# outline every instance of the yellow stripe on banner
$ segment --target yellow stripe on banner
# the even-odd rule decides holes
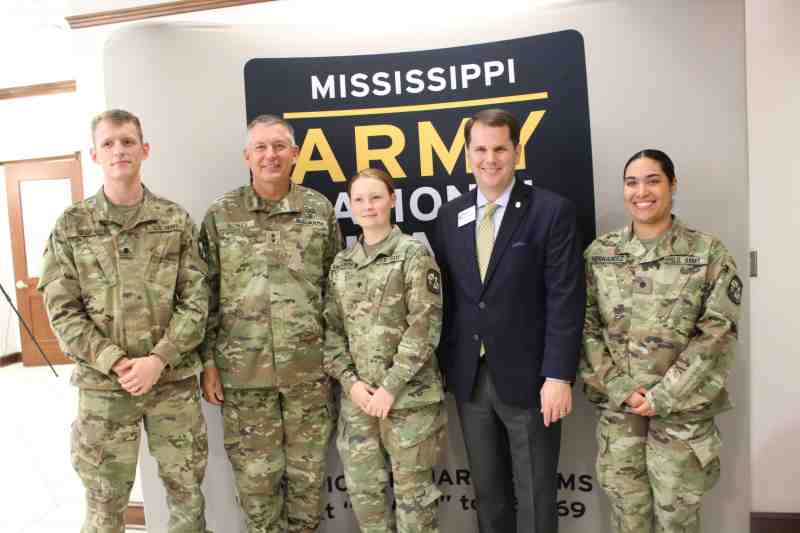
[[[426,111],[501,104],[545,99],[549,98],[548,92],[539,92],[516,95],[479,99],[457,101],[437,103],[396,106],[373,108],[347,109],[324,111],[294,112],[287,112],[282,115],[286,119],[299,119],[356,116]]]

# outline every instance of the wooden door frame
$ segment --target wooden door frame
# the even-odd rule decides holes
[[[59,179],[51,176],[27,178],[11,177],[7,171],[5,177],[5,183],[8,207],[8,219],[12,253],[14,288],[8,288],[16,293],[16,303],[19,314],[32,322],[27,326],[34,329],[34,309],[30,307],[31,301],[29,296],[21,296],[19,292],[34,290],[36,288],[17,289],[16,283],[22,279],[28,284],[32,278],[39,278],[39,273],[28,272],[28,261],[25,240],[24,221],[21,202],[21,181],[45,181]],[[2,167],[33,165],[51,162],[62,162],[77,166],[77,179],[70,173],[70,203],[83,199],[83,187],[81,153],[77,151],[66,155],[21,160],[5,161],[0,163]],[[29,354],[36,343],[29,339],[29,334],[20,323],[20,346],[22,354]],[[59,356],[54,358],[51,352],[50,358],[53,363],[71,363],[59,350]],[[21,358],[24,364],[30,364],[31,359],[25,359],[28,355]],[[20,275],[24,272],[25,276]]]
[[[9,215],[9,227],[11,235],[12,250],[16,247],[21,250],[20,254],[12,254],[14,274],[16,279],[18,272],[27,271],[27,255],[26,255],[23,224],[17,229],[12,221],[16,219],[22,221],[22,207],[20,202],[19,181],[12,179],[6,174],[5,178]],[[68,155],[57,156],[24,160],[4,161],[0,165],[4,166],[14,164],[39,163],[53,161],[76,160],[80,168],[82,164],[80,152],[76,152]],[[72,198],[83,198],[82,174],[76,184],[71,181],[71,192]],[[30,181],[45,181],[53,178],[34,178]]]

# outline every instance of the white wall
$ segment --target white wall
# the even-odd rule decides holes
[[[76,93],[61,93],[59,94],[0,100],[0,120],[3,126],[0,130],[0,161],[7,161],[69,154],[77,150],[81,144],[78,139],[89,136],[89,124],[84,122],[76,107],[78,100]]]
[[[751,440],[752,509],[758,512],[800,512],[800,461],[797,456],[800,445],[800,398],[797,381],[800,371],[800,345],[797,341],[800,282],[798,278],[798,255],[800,224],[800,151],[798,147],[800,115],[800,3],[794,0],[747,0],[746,6],[750,221],[750,247],[758,251],[759,265],[758,277],[751,280],[750,295],[752,309],[751,362]]]
[[[0,73],[0,88],[23,86],[74,79],[71,38],[65,22],[61,21],[61,27],[55,14],[42,13],[36,14],[31,10],[9,11],[9,6],[0,6],[0,47],[3,51]]]

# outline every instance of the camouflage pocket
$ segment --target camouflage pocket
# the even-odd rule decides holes
[[[399,450],[399,453],[391,454],[391,459],[396,471],[395,480],[395,494],[398,498],[398,508],[404,507],[406,513],[414,514],[414,520],[420,527],[414,531],[429,531],[435,527],[437,514],[436,503],[442,494],[432,479],[432,468],[439,460],[444,434],[443,427],[427,439],[413,447]]]
[[[223,405],[222,410],[223,422],[224,444],[225,449],[228,450],[237,447],[241,439],[241,426],[239,418],[239,414],[235,409],[227,408]]]
[[[427,507],[433,504],[441,497],[442,493],[432,481],[427,481],[427,482],[417,487],[415,498],[419,506],[423,508]]]
[[[250,285],[260,286],[265,283],[265,275],[267,271],[266,259],[268,253],[266,239],[263,230],[250,229],[240,225],[245,223],[219,223],[217,228],[219,235],[218,249],[219,255],[219,266],[223,292],[234,296],[229,305],[237,306],[244,297],[244,290],[249,289]]]
[[[208,461],[209,450],[207,430],[204,418],[200,430],[195,433],[192,438],[192,465],[198,479],[202,480],[205,473]]]
[[[72,239],[74,251],[75,263],[81,283],[81,287],[100,286],[109,287],[117,284],[117,271],[114,266],[109,249],[112,245],[110,235],[100,234],[85,235]]]
[[[320,284],[324,274],[322,262],[322,254],[319,245],[315,244],[313,236],[299,242],[288,244],[286,249],[287,257],[286,263],[289,269],[295,273],[296,277],[306,280],[316,286]]]
[[[286,233],[287,240],[285,248],[289,254],[289,267],[303,273],[309,280],[320,280],[323,275],[323,269],[324,249],[327,238],[326,226],[315,224],[301,224],[291,224]]]
[[[71,457],[73,466],[77,471],[81,472],[81,462],[87,463],[93,467],[97,467],[103,462],[103,447],[96,443],[87,442],[80,430],[79,420],[72,423],[71,436]]]
[[[382,424],[383,440],[390,446],[397,448],[411,448],[421,443],[437,433],[445,424],[447,416],[442,402],[424,406],[405,409],[399,409],[390,412],[388,424]]]
[[[395,461],[405,469],[419,471],[427,471],[431,469],[439,462],[441,457],[446,435],[444,430],[444,426],[440,426],[424,439],[406,447],[398,447],[396,442],[387,443],[387,449],[394,463]]]
[[[710,428],[706,434],[689,439],[687,443],[700,464],[704,469],[716,459],[718,458],[721,448],[721,438],[718,429],[713,421],[709,421]]]
[[[176,283],[180,253],[180,242],[181,236],[180,232],[158,233],[160,245],[152,252],[146,275],[146,279],[168,289],[174,289]],[[156,237],[148,235],[152,238]]]
[[[685,267],[680,269],[680,273],[676,270],[676,277],[669,290],[661,296],[662,308],[659,314],[661,319],[674,331],[688,338],[694,336],[695,332],[696,322],[702,308],[701,297],[703,293],[702,287],[705,279],[704,270],[700,267]],[[675,270],[679,267],[667,267]]]

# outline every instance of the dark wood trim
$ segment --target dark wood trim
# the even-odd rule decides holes
[[[144,507],[143,502],[129,502],[128,506],[124,514],[124,523],[127,529],[137,529],[146,530]]]
[[[767,513],[753,512],[750,514],[751,520],[751,533],[797,533],[800,529],[800,513]]]
[[[21,362],[22,358],[20,352],[18,352],[0,356],[0,368]]]
[[[0,100],[36,96],[75,92],[76,90],[76,80],[68,80],[62,81],[25,86],[6,88],[0,89]]]
[[[259,3],[271,2],[276,0],[183,0],[177,1],[153,4],[136,7],[77,15],[65,17],[71,29],[75,29],[134,21],[145,19],[192,12],[216,9]]]

